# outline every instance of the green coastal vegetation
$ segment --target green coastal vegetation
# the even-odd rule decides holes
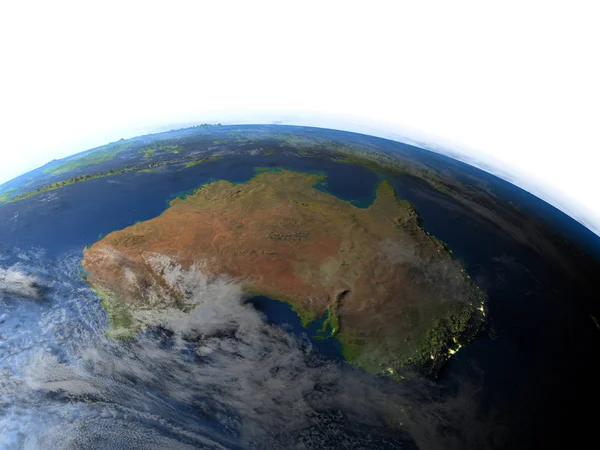
[[[136,166],[128,166],[122,169],[116,170],[109,170],[106,172],[100,172],[93,174],[88,174],[70,178],[45,185],[34,190],[28,191],[15,196],[14,193],[18,191],[17,189],[12,189],[4,191],[0,194],[0,205],[21,200],[46,192],[56,190],[73,184],[91,180],[119,175],[128,172],[136,171],[142,173],[158,173],[157,168],[172,163],[166,162],[152,164],[142,169]],[[205,157],[200,160],[187,163],[184,168],[189,168],[204,163],[219,159],[221,157]],[[180,151],[174,146],[162,147],[163,150],[176,153]],[[146,153],[152,150],[143,150]]]
[[[109,316],[111,326],[105,333],[105,337],[120,340],[125,340],[132,339],[136,335],[131,331],[132,319],[130,312],[117,301],[116,301],[109,292],[97,287],[92,287],[92,290],[97,294],[100,299],[102,307],[104,308]]]
[[[340,321],[338,313],[339,303],[344,294],[339,294],[336,298],[332,304],[330,305],[325,314],[325,318],[320,329],[318,331],[319,335],[312,337],[318,339],[322,339],[333,338],[337,336],[340,330]],[[328,335],[324,335],[329,331],[327,330],[331,330]]]
[[[44,173],[52,175],[59,175],[82,167],[100,164],[111,160],[115,158],[117,154],[126,150],[130,147],[131,143],[122,139],[120,141],[109,144],[105,146],[82,155],[77,155],[55,165],[51,163],[50,166],[44,169]]]
[[[471,303],[457,302],[450,305],[444,314],[436,318],[431,326],[423,330],[411,355],[398,358],[394,361],[388,363],[385,372],[394,378],[401,380],[405,378],[406,368],[426,376],[435,378],[444,364],[465,345],[472,341],[481,328],[485,318],[485,295],[481,293],[481,305],[477,307]],[[338,339],[342,345],[342,352],[345,359],[352,364],[368,372],[375,373],[381,372],[381,364],[376,361],[363,358],[364,353],[368,351],[371,340],[368,336],[347,333],[339,335]]]
[[[41,187],[35,190],[23,193],[9,199],[8,202],[14,202],[28,198],[41,193],[55,190],[77,183],[87,181],[94,179],[103,178],[122,174],[128,172],[135,171],[138,169],[132,166],[128,166],[119,170],[110,170],[105,173],[101,172],[91,175],[91,174],[74,177],[62,181],[58,181]]]
[[[138,153],[143,154],[143,158],[151,158],[159,153],[179,153],[182,151],[182,147],[176,144],[172,143],[174,141],[170,140],[165,142],[155,142],[149,145],[143,147],[138,150]]]
[[[436,361],[437,364],[443,364],[451,355],[455,353],[474,336],[468,331],[478,329],[484,317],[483,310],[482,312],[484,301],[482,296],[480,310],[478,315],[478,309],[475,305],[468,303],[455,303],[451,305],[446,314],[436,319],[433,325],[421,336],[419,350],[417,354],[405,359],[403,363],[417,367],[427,367],[427,361]]]
[[[207,162],[214,161],[220,159],[220,157],[216,156],[218,157],[206,157],[201,159],[197,161],[190,162],[186,164],[185,169],[193,167]]]
[[[13,193],[16,192],[16,189],[12,188],[14,189],[3,190],[5,191],[0,191],[0,204],[6,203],[10,201],[10,197],[11,198]]]

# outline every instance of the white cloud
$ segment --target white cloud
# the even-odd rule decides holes
[[[72,332],[81,318],[60,303],[41,316],[39,325],[44,327],[51,318],[54,327],[70,330],[64,334],[56,333],[57,341],[31,348],[32,336],[41,332],[37,326],[22,326],[28,353],[12,351],[6,370],[0,372],[0,398],[10,407],[0,418],[0,446],[37,448],[50,441],[56,449],[99,448],[241,448],[326,448],[333,442],[345,448],[391,448],[404,437],[384,428],[402,423],[402,431],[422,448],[465,448],[462,439],[487,439],[497,431],[495,423],[475,417],[478,390],[464,382],[456,396],[439,403],[429,393],[430,381],[414,379],[402,383],[369,375],[345,365],[326,360],[313,353],[307,338],[301,338],[267,322],[262,314],[241,298],[241,286],[223,279],[209,281],[199,270],[186,270],[165,258],[155,258],[174,288],[188,292],[198,306],[189,313],[164,316],[163,328],[172,331],[177,345],[170,349],[160,337],[149,335],[127,342],[102,339],[103,322],[92,319],[74,342]],[[80,281],[62,267],[49,270],[64,283],[57,289],[72,293]],[[87,302],[92,292],[78,291],[83,296],[72,301]],[[75,261],[67,260],[66,266],[76,266]],[[456,431],[456,442],[451,434],[447,430]],[[444,425],[444,433],[439,433],[440,424]],[[57,343],[63,351],[57,354]]]
[[[38,298],[42,292],[42,288],[38,281],[37,277],[24,271],[24,268],[18,264],[6,269],[0,267],[0,301],[2,300],[14,298]]]
[[[122,137],[128,137],[176,123],[201,122],[210,120],[254,122],[280,120],[361,130],[370,129],[380,135],[409,137],[445,145],[511,175],[520,185],[564,206],[566,211],[600,229],[600,205],[596,200],[596,136],[600,71],[594,46],[600,39],[592,2],[572,4],[553,2],[503,2],[495,5],[475,1],[451,2],[297,2],[178,2],[166,4],[151,2],[103,2],[101,6],[59,1],[6,3],[0,7],[1,68],[0,77],[0,122],[3,129],[0,180],[5,180],[45,162]]]

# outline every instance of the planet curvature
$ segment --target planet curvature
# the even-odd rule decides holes
[[[592,436],[596,402],[595,367],[600,341],[600,238],[556,208],[500,178],[446,156],[403,143],[348,132],[290,125],[204,125],[121,140],[50,163],[0,186],[0,448],[103,449],[280,449],[573,448]]]

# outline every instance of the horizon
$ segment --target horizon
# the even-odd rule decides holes
[[[600,156],[594,149],[597,106],[600,102],[600,67],[591,56],[600,37],[593,6],[579,5],[566,8],[559,4],[509,1],[494,6],[471,0],[455,4],[378,2],[369,6],[360,3],[307,1],[295,6],[269,1],[200,4],[192,1],[178,2],[176,6],[137,1],[124,3],[108,0],[96,9],[72,0],[58,0],[52,4],[32,1],[8,3],[0,7],[0,38],[8,44],[1,57],[4,69],[0,74],[0,122],[3,128],[3,153],[0,176],[2,183],[44,164],[111,141],[163,130],[166,126],[207,122],[306,125],[351,131],[406,142],[449,155],[500,176],[553,205],[600,235],[600,208],[597,172]]]
[[[349,129],[336,128],[306,124],[285,123],[281,120],[259,123],[249,122],[245,123],[203,122],[183,124],[173,124],[151,129],[144,133],[116,139],[58,158],[54,158],[35,168],[22,173],[0,184],[0,188],[21,177],[40,169],[53,162],[71,158],[83,153],[99,149],[106,145],[123,140],[131,140],[139,137],[171,132],[207,125],[214,126],[218,125],[234,127],[239,126],[273,126],[302,127],[341,131],[378,138],[400,143],[438,154],[463,163],[496,177],[530,194],[540,200],[545,202],[560,211],[579,224],[600,238],[600,229],[586,222],[585,218],[578,217],[566,211],[559,203],[548,196],[540,195],[514,181],[509,173],[504,173],[502,169],[483,164],[478,164],[477,161],[469,160],[469,154],[457,152],[457,149],[447,148],[434,144],[429,144],[408,138],[401,139],[391,133],[375,134]]]

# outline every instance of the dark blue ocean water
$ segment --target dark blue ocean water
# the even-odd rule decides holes
[[[320,332],[327,313],[322,317],[314,321],[306,328],[302,324],[301,320],[288,304],[273,300],[263,296],[250,298],[249,302],[253,304],[258,310],[265,314],[269,322],[282,327],[292,333],[310,340],[312,346],[315,347],[320,354],[331,360],[340,362],[344,360],[342,353],[342,346],[336,338],[319,339],[314,336],[320,337],[329,336],[331,330],[325,330],[325,333]]]
[[[255,156],[244,156],[208,162],[182,171],[175,170],[165,174],[153,173],[127,173],[109,178],[95,179],[38,195],[0,208],[0,225],[3,231],[0,241],[0,245],[7,247],[36,246],[42,247],[50,254],[58,254],[75,249],[81,249],[97,240],[98,236],[157,216],[168,207],[169,201],[183,193],[190,192],[208,182],[221,179],[242,183],[256,175],[255,167],[276,167],[327,174],[327,185],[318,187],[347,201],[353,201],[358,206],[368,206],[373,199],[377,178],[375,174],[359,166],[339,164],[324,160],[314,160],[276,156],[265,157]]]

